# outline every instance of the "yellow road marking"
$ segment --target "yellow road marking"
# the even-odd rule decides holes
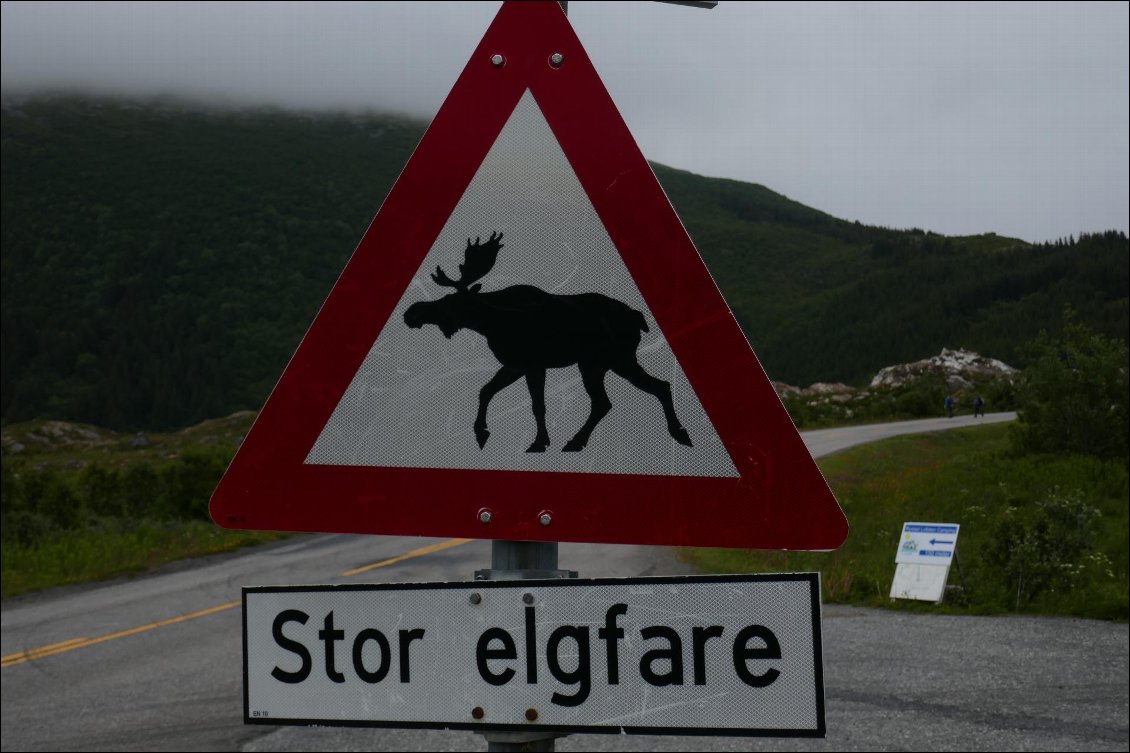
[[[475,539],[452,539],[426,546],[410,551],[405,554],[341,573],[341,576],[350,576],[387,566],[412,558],[444,550],[469,543]]]
[[[10,667],[27,661],[94,645],[119,638],[182,622],[226,610],[240,605],[242,601],[234,601],[221,605],[118,632],[90,639],[75,639],[5,656],[0,659],[0,667]]]
[[[175,624],[224,611],[241,605],[242,601],[233,601],[221,605],[118,632],[94,638],[76,638],[0,657],[0,668],[5,668],[42,658]],[[405,560],[441,551],[468,543],[474,539],[452,539],[412,550],[402,555],[344,572],[341,576],[349,576],[398,563]]]
[[[65,641],[10,655],[0,658],[0,664],[5,667],[12,663],[17,663],[17,659],[25,660],[32,659],[51,654],[87,640],[84,638],[76,638]]]

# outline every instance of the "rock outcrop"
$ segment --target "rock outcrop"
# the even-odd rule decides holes
[[[938,356],[914,362],[885,367],[878,372],[867,388],[858,390],[842,383],[816,383],[804,388],[781,382],[771,382],[781,399],[798,398],[809,398],[819,402],[846,402],[852,399],[866,396],[869,390],[895,387],[907,384],[925,375],[936,374],[944,377],[948,389],[954,392],[973,389],[976,381],[1002,378],[1012,381],[1018,374],[1018,370],[996,359],[986,357],[970,351],[944,348]]]
[[[1016,369],[998,360],[986,357],[973,352],[959,349],[955,350],[944,348],[938,356],[910,363],[891,366],[881,369],[871,381],[869,387],[874,388],[898,386],[930,373],[942,375],[946,378],[947,386],[952,390],[973,388],[972,379],[998,378],[1014,379],[1018,373]]]

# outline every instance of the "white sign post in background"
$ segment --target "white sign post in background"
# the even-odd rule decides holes
[[[825,736],[818,573],[801,574],[457,583],[258,587],[244,589],[245,721],[249,723],[447,728],[480,731],[536,731],[671,734]]]
[[[954,560],[958,533],[960,524],[905,522],[896,555],[896,570],[889,598],[916,599],[940,603],[943,597],[950,566]]]

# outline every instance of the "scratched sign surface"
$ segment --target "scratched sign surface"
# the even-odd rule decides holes
[[[492,730],[541,728],[572,732],[823,736],[825,731],[818,574],[788,574],[549,581],[266,587],[244,589],[245,715],[247,723],[391,726]]]
[[[532,471],[737,478],[735,466],[532,95],[525,93],[432,247],[307,456],[306,463],[321,465]],[[686,427],[682,443],[672,438],[663,421],[662,401],[603,366],[588,377],[605,389],[612,408],[594,428],[588,441],[563,452],[590,412],[584,373],[565,352],[569,327],[544,313],[554,295],[578,318],[592,302],[616,306],[631,318],[622,356],[670,388],[675,423]],[[507,380],[505,351],[509,337],[528,360],[545,349],[556,367],[540,371],[547,436],[538,451],[526,451],[534,437],[535,417],[526,383],[514,384],[522,370]],[[448,279],[467,275],[475,253],[495,233],[502,237],[470,289],[455,293]],[[601,311],[597,331],[578,336],[586,343],[597,343],[598,334],[617,325]],[[484,403],[480,390],[494,378],[506,384]],[[520,290],[540,294],[534,302],[500,297]],[[482,434],[473,429],[478,406],[484,409]],[[414,316],[407,312],[422,306],[433,310]],[[501,313],[499,322],[488,322],[492,309]],[[597,351],[586,358],[599,363],[603,356]],[[469,252],[472,238],[482,242]]]

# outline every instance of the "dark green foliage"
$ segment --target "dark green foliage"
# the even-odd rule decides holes
[[[1064,324],[1058,337],[1042,333],[1031,347],[1032,355],[1019,387],[1019,420],[1012,430],[1013,446],[1022,453],[1086,454],[1109,458],[1126,458],[1130,449],[1130,412],[1127,407],[1130,400],[1130,358],[1126,343],[1097,334],[1080,324],[1071,309],[1064,313]]]
[[[170,434],[148,434],[143,443],[135,435],[115,433],[93,426],[41,420],[4,427],[0,468],[0,538],[3,542],[0,588],[3,597],[69,583],[79,583],[145,571],[171,560],[219,552],[279,538],[282,534],[266,532],[226,531],[213,524],[207,513],[208,499],[254,416],[248,412],[213,420]]]
[[[844,546],[833,552],[774,552],[715,549],[689,550],[692,563],[707,572],[772,572],[821,571],[824,601],[936,611],[936,605],[889,600],[896,548],[903,522],[925,520],[961,524],[957,548],[961,568],[950,569],[948,583],[963,588],[958,595],[947,593],[941,609],[958,612],[992,613],[1011,612],[1057,614],[1126,621],[1128,614],[1128,548],[1130,544],[1130,511],[1127,506],[1128,470],[1126,458],[1105,459],[1084,455],[1017,455],[1010,450],[1007,425],[986,426],[902,437],[850,449],[822,459],[819,464],[852,527]]]
[[[174,104],[56,98],[6,104],[0,122],[2,156],[0,216],[0,416],[5,423],[53,416],[122,429],[164,429],[261,405],[423,131],[423,124],[387,116],[210,110]],[[864,382],[883,366],[924,358],[946,347],[965,347],[1023,367],[1017,344],[1058,325],[1055,314],[1068,301],[1094,331],[1125,340],[1128,328],[1128,241],[1122,233],[1107,233],[1039,246],[993,235],[951,239],[918,230],[899,231],[850,223],[798,204],[759,185],[710,179],[656,165],[656,171],[768,372],[773,379],[804,385],[816,381]]]
[[[155,466],[145,459],[129,465],[124,470],[97,463],[73,470],[49,466],[38,468],[7,457],[2,465],[3,475],[0,530],[4,542],[12,541],[28,545],[61,533],[98,526],[103,520],[128,526],[143,522],[210,521],[207,508],[209,499],[230,459],[231,452],[217,448],[188,450]]]
[[[61,100],[30,103],[2,112],[2,349],[0,404],[5,422],[47,416],[90,421],[104,426],[155,429],[179,426],[261,404],[420,135],[421,125],[387,117],[320,117],[272,112],[211,112],[177,107]]]
[[[1020,346],[1043,329],[1058,330],[1058,312],[1066,302],[1078,309],[1081,320],[1107,336],[1126,339],[1130,330],[1130,243],[1123,232],[1081,233],[1077,239],[1034,245],[992,234],[950,238],[920,230],[900,231],[846,222],[793,202],[761,186],[706,178],[656,165],[657,173],[770,377],[802,386],[816,381],[866,382],[883,366],[913,361],[938,353],[944,347],[969,349],[1023,368],[1025,361]]]
[[[129,466],[121,475],[120,497],[124,517],[131,519],[151,516],[158,508],[158,501],[161,495],[160,479],[156,470],[149,463],[139,463]]]
[[[123,503],[121,472],[116,469],[97,464],[88,466],[82,470],[78,482],[78,487],[86,492],[86,506],[91,515],[105,517],[124,517],[126,513]]]
[[[31,474],[23,495],[30,505],[34,503],[36,511],[49,521],[54,527],[64,530],[72,530],[84,523],[85,517],[81,498],[75,487],[63,473],[48,470]]]
[[[38,508],[38,500],[29,496],[37,490],[37,485],[29,484],[14,471],[11,464],[0,464],[0,532],[3,542],[17,542],[25,544],[39,540],[47,535],[54,527],[52,523]]]
[[[209,520],[208,502],[230,460],[230,454],[217,451],[194,450],[185,453],[174,463],[164,466],[158,474],[160,490],[158,508],[166,518]]]
[[[1097,566],[1105,570],[1112,566],[1108,557],[1094,557],[1095,524],[1102,511],[1086,502],[1080,490],[1064,492],[1057,488],[1035,504],[1018,507],[1007,506],[991,522],[991,535],[984,545],[984,562],[1003,576],[1008,598],[1015,594],[1015,606],[1017,610],[1043,594],[1067,592],[1081,585],[1080,580]]]

